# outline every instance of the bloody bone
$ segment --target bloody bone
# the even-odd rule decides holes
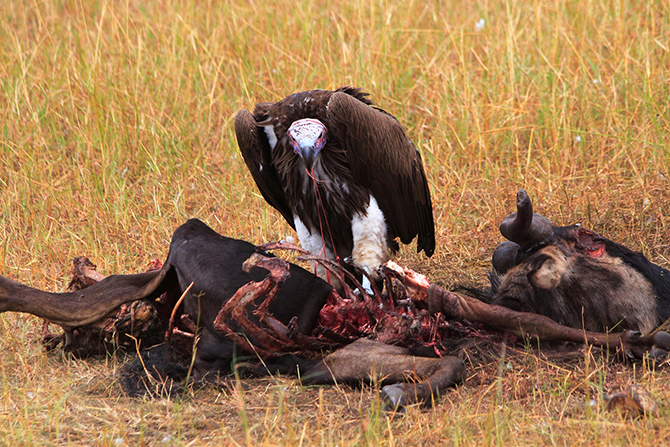
[[[438,395],[446,389],[463,381],[465,377],[465,368],[462,361],[456,357],[429,358],[416,356],[408,347],[394,346],[366,338],[361,338],[314,362],[299,361],[301,377],[304,383],[315,384],[347,383],[354,384],[364,380],[376,381],[384,385],[382,396],[387,406],[397,409],[409,404],[429,402],[432,396]],[[325,346],[324,340],[303,335],[298,338],[291,338],[291,330],[269,315],[267,310],[289,275],[289,263],[279,258],[269,258],[255,252],[243,265],[243,270],[248,271],[254,267],[261,267],[269,271],[268,275],[260,282],[249,282],[239,289],[222,307],[214,320],[214,328],[246,351],[255,353],[266,361],[283,353],[309,348],[322,350]],[[252,344],[249,339],[232,330],[224,321],[229,315],[256,341],[257,345]],[[244,315],[245,309],[252,303],[257,303],[254,313],[266,326],[256,325]],[[265,299],[259,305],[257,299],[264,295]]]
[[[96,270],[97,266],[91,262],[88,258],[83,256],[74,258],[71,270],[73,277],[68,286],[67,290],[72,292],[86,288],[104,279],[106,277]]]
[[[670,349],[670,335],[664,330],[668,323],[667,322],[649,334],[644,335],[637,331],[629,331],[614,333],[602,333],[586,331],[561,325],[546,316],[527,312],[518,312],[502,306],[488,304],[472,297],[448,291],[434,284],[430,285],[424,276],[405,268],[400,268],[396,265],[386,263],[388,267],[402,280],[407,287],[418,292],[420,297],[423,291],[427,296],[428,310],[432,313],[442,313],[448,317],[482,323],[491,328],[509,333],[522,338],[534,338],[543,342],[562,341],[590,344],[608,349],[620,349],[639,358],[648,353],[652,356],[665,357]]]
[[[335,278],[342,286],[343,298],[336,292],[332,293],[319,313],[318,325],[313,333],[321,339],[328,339],[319,343],[315,337],[302,340],[302,345],[312,349],[324,350],[324,342],[331,348],[348,344],[360,337],[371,336],[384,343],[415,349],[429,347],[440,357],[448,354],[441,342],[442,337],[449,336],[453,327],[439,314],[431,315],[425,308],[426,295],[424,291],[413,288],[406,288],[398,278],[407,276],[407,280],[428,286],[429,282],[424,276],[389,261],[378,274],[378,278],[383,279],[386,285],[385,292],[381,293],[374,281],[370,280],[370,291],[364,291],[362,285],[354,275],[335,261],[323,257],[311,255],[304,249],[288,242],[272,242],[258,247],[264,251],[277,249],[295,251],[301,254],[297,260],[319,264]],[[361,274],[366,275],[365,271],[361,269]],[[352,287],[359,292],[354,294]]]
[[[275,336],[280,334],[273,334],[262,330],[245,316],[244,309],[264,294],[266,297],[254,313],[259,316],[262,322],[267,315],[267,309],[272,301],[276,296],[278,290],[288,277],[289,266],[287,262],[279,258],[268,258],[255,253],[243,264],[243,270],[247,272],[253,267],[263,267],[269,271],[268,276],[259,282],[250,282],[241,287],[222,307],[214,320],[213,327],[239,346],[248,352],[256,352],[262,358],[268,358],[278,352],[287,351],[296,347],[290,340],[280,340]],[[243,328],[252,335],[263,348],[253,346],[247,338],[232,330],[224,321],[230,316]]]

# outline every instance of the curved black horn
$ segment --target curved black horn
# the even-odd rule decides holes
[[[551,235],[553,230],[551,222],[545,217],[539,214],[533,213],[532,203],[527,193],[524,189],[520,189],[517,194],[516,200],[517,212],[511,214],[504,219],[500,226],[500,232],[505,238],[518,244],[524,251],[536,244],[543,241]]]

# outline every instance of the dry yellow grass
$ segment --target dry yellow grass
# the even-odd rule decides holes
[[[141,271],[152,257],[164,258],[172,231],[189,216],[200,218],[222,233],[257,243],[284,238],[291,230],[260,197],[238,154],[231,123],[235,112],[263,100],[275,100],[295,91],[351,84],[364,87],[382,107],[398,117],[423,155],[433,195],[439,249],[430,260],[403,249],[400,260],[441,284],[482,283],[492,249],[501,240],[496,225],[511,210],[516,189],[525,186],[541,212],[560,225],[578,222],[641,251],[663,266],[670,264],[669,200],[670,8],[668,2],[513,0],[483,3],[394,1],[358,2],[230,2],[33,0],[0,4],[0,274],[48,290],[63,291],[71,258],[88,254],[105,274]],[[0,319],[0,445],[374,445],[495,444],[499,445],[644,444],[669,442],[667,368],[623,366],[588,357],[568,365],[522,354],[473,369],[468,381],[429,411],[412,408],[404,418],[394,419],[380,412],[375,389],[301,388],[287,378],[250,383],[237,392],[205,390],[186,400],[134,400],[123,397],[113,379],[124,357],[80,361],[43,353],[37,342],[40,321],[28,316],[3,314]],[[600,393],[641,382],[660,400],[661,412],[653,419],[628,421],[602,411]]]

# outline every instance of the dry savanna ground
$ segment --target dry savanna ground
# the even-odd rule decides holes
[[[666,268],[670,263],[669,174],[670,82],[670,3],[656,0],[508,1],[249,1],[26,0],[0,2],[0,274],[44,290],[63,291],[72,257],[87,254],[104,274],[141,272],[153,257],[164,258],[172,231],[189,217],[198,217],[223,234],[259,243],[286,238],[292,230],[260,197],[237,150],[232,124],[235,111],[297,91],[351,84],[366,88],[376,102],[398,118],[422,153],[432,190],[438,247],[430,260],[405,248],[398,259],[442,285],[483,283],[492,250],[501,239],[496,226],[512,209],[517,188],[527,188],[540,211],[558,224],[580,223],[642,252]],[[551,359],[512,345],[485,364],[470,364],[467,382],[428,409],[412,408],[401,418],[381,412],[376,387],[303,387],[289,378],[241,382],[231,389],[206,388],[179,399],[131,399],[123,395],[115,378],[129,355],[76,361],[57,352],[45,353],[39,343],[40,321],[30,315],[0,315],[0,445],[340,445],[660,445],[670,442],[669,368],[642,363],[627,365],[587,353],[570,361]],[[602,394],[639,382],[657,398],[661,409],[655,416],[633,421],[603,410]]]

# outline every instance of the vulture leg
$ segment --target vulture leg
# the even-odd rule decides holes
[[[385,221],[383,212],[379,208],[376,200],[371,194],[369,205],[365,213],[358,213],[354,215],[352,221],[353,247],[351,256],[365,271],[368,275],[372,276],[373,280],[377,279],[376,269],[391,258],[387,240],[387,225]],[[367,291],[371,289],[367,286],[371,284],[366,275],[364,278],[364,285]]]

